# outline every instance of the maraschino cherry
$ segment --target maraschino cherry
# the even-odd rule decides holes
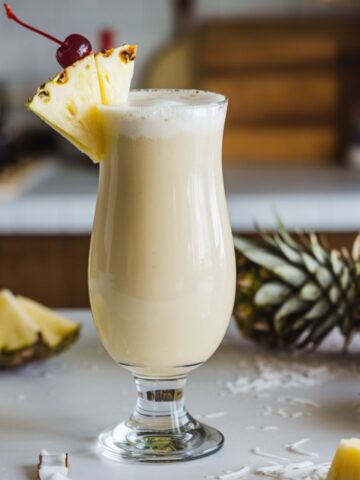
[[[56,52],[56,58],[61,67],[65,68],[71,65],[76,61],[91,53],[92,49],[91,43],[84,36],[77,34],[70,34],[63,42],[55,37],[40,30],[22,21],[14,14],[13,10],[9,4],[5,3],[4,5],[6,12],[8,18],[29,29],[51,40],[60,45]]]
[[[64,41],[61,46],[57,49],[56,53],[56,57],[59,64],[64,68],[72,64],[76,61],[88,55],[92,51],[92,47],[90,41],[83,36],[79,34],[70,34]]]

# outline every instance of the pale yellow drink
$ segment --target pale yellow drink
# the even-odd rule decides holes
[[[90,253],[89,278],[91,305],[95,323],[105,348],[114,360],[131,369],[134,373],[153,377],[178,375],[186,372],[207,360],[217,348],[225,333],[231,316],[235,290],[235,266],[234,251],[223,186],[221,154],[223,129],[226,112],[226,100],[220,95],[194,91],[135,91],[130,93],[129,103],[121,107],[101,107],[107,140],[108,157],[100,166],[99,190]]]

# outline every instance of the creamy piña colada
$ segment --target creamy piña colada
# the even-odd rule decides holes
[[[129,459],[154,462],[187,460],[214,453],[224,444],[221,433],[194,420],[185,409],[182,389],[185,383],[185,374],[208,359],[216,349],[224,336],[232,312],[235,290],[235,263],[233,242],[227,211],[223,185],[221,156],[223,131],[227,102],[223,95],[191,90],[144,90],[131,92],[127,103],[116,107],[98,107],[105,133],[106,155],[100,166],[98,197],[90,251],[89,284],[92,312],[100,338],[111,357],[134,373],[138,394],[137,406],[130,419],[98,437],[102,454],[116,460]]]
[[[99,191],[90,252],[89,287],[93,315],[101,340],[111,356],[134,374],[138,395],[136,407],[129,419],[98,437],[98,446],[104,455],[118,461],[126,459],[144,462],[164,462],[190,460],[214,453],[223,445],[224,437],[220,432],[195,420],[186,410],[183,393],[187,372],[204,362],[214,352],[224,335],[232,311],[235,289],[235,258],[223,187],[221,161],[222,138],[227,102],[222,95],[189,90],[136,91],[128,95],[137,49],[136,45],[126,45],[93,54],[89,40],[75,33],[62,41],[19,20],[9,5],[4,5],[9,18],[58,43],[57,59],[65,70],[40,86],[27,105],[29,109],[100,165]]]
[[[195,367],[208,359],[219,345],[226,331],[233,307],[235,283],[234,249],[224,194],[221,161],[222,137],[226,108],[225,98],[216,94],[194,91],[132,91],[126,106],[102,108],[109,156],[100,166],[100,180],[90,259],[90,296],[94,320],[105,347],[114,360],[131,369],[134,373],[153,377],[178,375]]]

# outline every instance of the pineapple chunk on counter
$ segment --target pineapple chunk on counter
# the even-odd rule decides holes
[[[33,300],[18,295],[17,300],[20,305],[33,320],[40,330],[42,338],[52,349],[57,349],[67,336],[72,335],[77,328],[76,324],[59,314],[49,308],[43,306]]]
[[[338,447],[329,472],[326,480],[360,480],[360,439],[353,438],[351,439],[342,439]]]
[[[0,295],[0,368],[16,367],[30,362],[48,357],[63,350],[69,346],[77,339],[80,329],[80,325],[71,321],[48,308],[34,301],[24,297],[16,297],[8,290],[1,290]]]
[[[36,324],[26,311],[23,310],[18,303],[15,296],[8,290],[2,290],[0,293],[0,352],[10,355],[14,351],[31,346],[37,342],[39,338],[40,330]]]

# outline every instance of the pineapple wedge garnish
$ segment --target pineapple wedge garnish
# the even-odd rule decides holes
[[[350,439],[342,439],[337,450],[327,477],[327,480],[358,480],[360,477],[360,440],[356,438]]]
[[[45,84],[41,85],[33,98],[29,100],[27,107],[55,130],[62,135],[95,162],[103,161],[105,154],[105,146],[102,122],[97,108],[99,104],[116,105],[126,102],[129,93],[137,47],[133,45],[123,45],[123,46],[96,54],[92,53],[74,63]]]
[[[46,83],[40,86],[33,98],[29,100],[27,107],[49,125],[91,158],[95,162],[102,161],[104,149],[101,124],[96,106],[101,103],[101,96],[94,55],[90,54],[72,65]]]
[[[102,102],[105,105],[119,105],[127,101],[134,69],[134,61],[136,57],[137,45],[124,45],[117,48],[112,49],[97,53],[95,56],[99,80]]]
[[[30,362],[48,357],[63,350],[77,339],[80,329],[80,325],[76,324],[45,307],[29,299],[22,297],[15,297],[9,290],[2,290],[0,293],[0,368],[20,366]]]

